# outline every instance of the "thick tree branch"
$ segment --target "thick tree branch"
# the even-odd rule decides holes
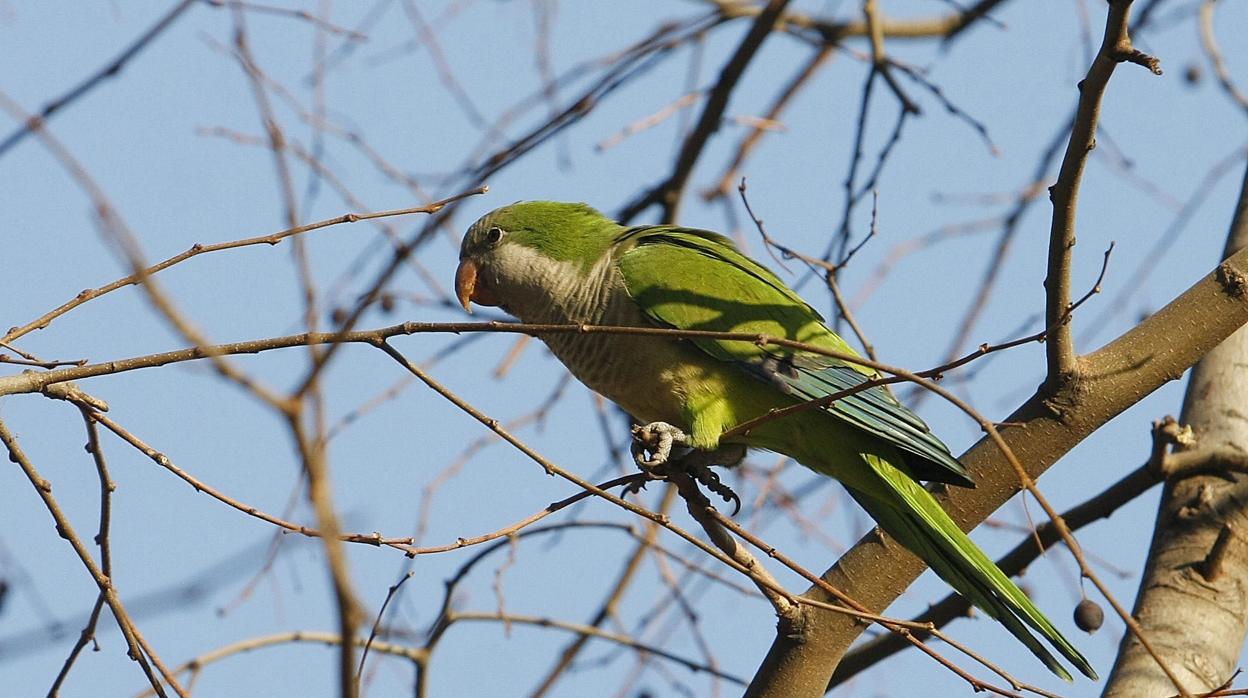
[[[1157,60],[1133,48],[1128,31],[1131,0],[1111,0],[1102,44],[1084,80],[1079,84],[1080,96],[1070,135],[1057,180],[1050,189],[1053,212],[1050,231],[1046,288],[1046,326],[1053,328],[1047,340],[1048,371],[1045,386],[1055,392],[1075,371],[1076,356],[1069,322],[1062,322],[1071,303],[1070,274],[1073,249],[1076,241],[1076,212],[1081,179],[1089,155],[1096,145],[1096,135],[1101,105],[1109,80],[1118,64],[1127,61],[1145,65],[1156,74],[1161,73]]]

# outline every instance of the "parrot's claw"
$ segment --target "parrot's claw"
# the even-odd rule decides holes
[[[688,446],[688,437],[683,431],[665,422],[654,422],[644,425],[634,426],[632,430],[633,440],[631,447],[633,457],[638,466],[645,471],[650,471],[667,463],[671,458],[673,446]]]
[[[666,479],[673,471],[684,471],[712,492],[734,505],[734,516],[740,511],[741,500],[730,487],[723,483],[717,474],[710,469],[711,465],[735,466],[745,458],[746,448],[739,444],[725,444],[714,450],[703,450],[693,449],[688,446],[688,436],[681,430],[665,422],[655,422],[644,425],[634,426],[632,430],[633,438],[631,449],[634,460],[642,471],[651,479]],[[638,483],[634,490],[644,487],[644,483]],[[673,447],[679,448],[674,456]]]
[[[689,454],[681,463],[695,479],[713,493],[719,496],[726,502],[732,502],[734,509],[732,516],[736,516],[741,507],[741,501],[739,497],[729,486],[725,484],[715,472],[710,469],[708,458],[695,458],[694,456],[704,453],[710,456],[714,456],[722,452],[718,450],[709,452],[697,452]],[[745,447],[739,447],[741,455],[737,460],[738,463],[744,455]]]

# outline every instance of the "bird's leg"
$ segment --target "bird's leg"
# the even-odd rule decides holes
[[[740,499],[709,467],[715,465],[736,466],[745,458],[746,448],[740,444],[723,444],[712,450],[695,449],[688,447],[688,436],[681,430],[664,422],[654,422],[644,425],[634,426],[631,450],[635,461],[641,470],[652,479],[665,479],[675,472],[685,472],[715,494],[734,504],[734,517],[741,507]]]
[[[684,459],[694,467],[704,468],[716,465],[730,468],[738,465],[745,459],[747,448],[743,444],[731,443],[721,443],[717,448],[709,450],[693,449]]]

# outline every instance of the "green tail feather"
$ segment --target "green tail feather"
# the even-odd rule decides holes
[[[1099,678],[1086,659],[1052,624],[1020,589],[957,526],[929,493],[908,477],[901,479],[882,474],[889,487],[880,489],[873,495],[849,489],[854,497],[889,535],[920,557],[943,579],[985,613],[997,620],[1053,672],[1067,681],[1073,680],[1071,675],[1027,629],[1024,623],[1042,636],[1084,675],[1094,680]],[[876,470],[896,471],[882,462],[872,463]],[[875,461],[875,457],[865,455],[864,460]]]

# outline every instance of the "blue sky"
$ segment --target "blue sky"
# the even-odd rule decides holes
[[[1106,246],[1117,242],[1104,292],[1074,319],[1081,352],[1102,345],[1192,284],[1216,264],[1242,171],[1242,156],[1211,184],[1206,174],[1244,144],[1243,116],[1218,89],[1200,50],[1190,3],[1163,3],[1155,27],[1135,40],[1167,69],[1161,78],[1130,64],[1117,70],[1105,101],[1101,145],[1088,166],[1079,213],[1073,284],[1080,292],[1094,281]],[[101,186],[153,261],[203,243],[267,234],[286,227],[270,151],[246,141],[263,133],[249,84],[230,52],[234,19],[226,10],[199,4],[117,75],[55,116],[49,127]],[[1019,191],[1072,109],[1087,59],[1078,16],[1084,9],[1099,40],[1103,2],[1008,3],[956,42],[889,41],[889,54],[918,67],[961,109],[985,125],[998,154],[918,84],[904,83],[924,112],[910,121],[878,184],[878,234],[847,268],[842,286],[857,298],[896,246],[942,227],[1002,214],[1009,204],[967,204],[965,196]],[[332,3],[331,23],[355,28],[374,6],[382,13],[359,43],[330,34],[324,113],[435,197],[455,193],[440,177],[461,167],[486,134],[472,114],[492,120],[542,87],[534,2],[419,2],[421,16],[435,28],[437,49],[418,35],[400,3]],[[319,547],[291,536],[248,598],[238,595],[262,568],[272,529],[194,491],[112,437],[104,439],[117,492],[112,537],[116,582],[140,627],[166,662],[176,664],[229,643],[274,632],[331,629],[334,624]],[[331,447],[335,499],[347,530],[409,536],[424,521],[424,545],[495,530],[573,492],[512,449],[495,443],[475,452],[426,504],[421,493],[484,431],[453,406],[417,385],[344,428]],[[699,52],[686,47],[603,100],[587,118],[489,181],[490,193],[467,202],[417,260],[448,289],[461,229],[493,207],[523,199],[585,200],[610,213],[669,173],[684,120],[675,117],[602,151],[595,145],[695,88],[708,88],[748,26],[738,21],[710,32]],[[199,478],[268,512],[284,513],[300,469],[280,419],[200,364],[93,379],[84,387],[108,401],[114,418]],[[810,83],[744,168],[751,202],[772,235],[801,250],[820,252],[839,225],[869,46],[851,40]],[[22,324],[79,292],[127,274],[126,262],[92,221],[91,202],[35,138],[0,156],[3,327]],[[18,469],[0,468],[0,575],[10,586],[0,617],[0,672],[13,696],[45,693],[94,599],[94,587]],[[97,69],[167,10],[167,3],[40,3],[0,2],[0,91],[32,111]],[[939,364],[990,260],[996,227],[905,256],[855,311],[883,360],[917,369]],[[633,545],[619,530],[586,528],[527,540],[477,566],[456,601],[464,610],[497,611],[496,571],[507,611],[584,622],[602,601]],[[289,244],[202,255],[159,276],[181,311],[215,342],[260,338],[299,331],[303,313]],[[432,695],[515,695],[529,692],[570,636],[551,630],[463,622],[438,646],[431,667]],[[302,221],[358,210],[334,191],[339,181],[370,211],[425,203],[346,138],[316,132],[282,96],[271,96],[287,138],[321,155],[333,181],[293,164]],[[45,357],[99,361],[165,351],[183,343],[130,288],[92,302],[21,340],[20,347]],[[95,530],[99,491],[76,410],[36,396],[9,396],[0,408],[84,537]],[[736,118],[759,116],[812,49],[791,36],[771,36],[735,93],[725,122],[694,171],[681,222],[739,234],[746,248],[769,264],[752,229],[733,230],[720,205],[705,205],[696,193],[715,183],[746,129]],[[506,421],[529,412],[560,383],[563,369],[534,342],[503,380],[491,375],[515,339],[491,334],[437,361],[431,373],[490,415]],[[1119,417],[1060,461],[1040,483],[1057,507],[1072,506],[1145,461],[1149,421],[1179,410],[1183,384],[1171,383]],[[552,2],[549,63],[556,73],[623,48],[667,18],[696,17],[705,3]],[[742,517],[761,535],[812,569],[821,570],[866,529],[866,519],[837,488],[794,466],[781,475],[785,487],[806,492],[799,509],[816,534],[789,516]],[[1025,213],[999,284],[965,348],[1038,329],[1050,208],[1043,197]],[[323,647],[288,646],[235,656],[202,672],[195,695],[332,695],[334,656]],[[349,550],[356,591],[373,611],[399,576],[414,571],[390,617],[399,627],[423,632],[436,612],[445,581],[473,551],[405,559],[394,551],[353,545]],[[685,587],[719,667],[748,678],[771,642],[774,618],[767,603],[713,583]],[[516,432],[550,459],[598,482],[616,474],[589,391],[573,384],[541,423]],[[316,231],[305,238],[324,309],[351,305],[387,259],[379,229],[364,223]],[[570,696],[648,689],[656,695],[712,695],[713,683],[672,664],[648,669],[630,685],[635,660],[615,646],[594,641],[554,694]],[[310,22],[251,10],[245,24],[257,64],[308,111],[317,32]],[[1121,600],[1130,602],[1142,561],[1155,509],[1155,491],[1078,535]],[[1090,639],[1068,622],[1078,595],[1069,555],[1058,549],[1032,566],[1024,580],[1039,604],[1107,674],[1123,627],[1113,617]],[[1001,418],[1030,394],[1043,375],[1043,346],[1026,345],[993,360],[958,389],[990,417]],[[325,375],[329,420],[339,420],[403,379],[397,366],[373,349],[347,347]],[[699,638],[672,612],[638,629],[668,590],[650,557],[612,626],[685,656],[700,657]],[[132,695],[145,685],[109,617],[100,621],[100,652],[80,657],[63,695]],[[856,680],[850,695],[969,692],[957,678],[913,651]],[[951,625],[952,632],[1030,682],[1072,695],[1093,695],[1087,682],[1065,688],[989,621]],[[463,312],[413,301],[439,293],[409,269],[395,279],[396,310],[366,313],[361,326],[463,319]],[[1206,198],[1121,310],[1102,316],[1174,222],[1177,205],[1206,188]],[[978,428],[950,406],[927,399],[919,411],[958,453],[975,441]],[[303,352],[241,358],[239,364],[271,386],[287,389],[306,366]],[[1228,3],[1217,8],[1217,27],[1232,75],[1248,74],[1248,56],[1229,28],[1248,25],[1248,7]],[[865,142],[866,164],[872,166],[895,120],[896,100],[877,88]],[[369,696],[408,692],[412,669],[401,660],[370,658]],[[947,592],[929,573],[889,613],[908,616]],[[456,337],[425,335],[395,342],[413,360],[439,358]],[[889,17],[920,17],[951,11],[944,1],[880,2]],[[638,523],[596,500],[555,519]],[[795,10],[843,18],[859,12],[853,2],[793,2]],[[975,537],[992,554],[1014,545],[1020,533],[982,527]],[[515,139],[549,116],[541,102],[504,128]],[[872,223],[869,202],[850,219],[857,237]],[[609,440],[623,444],[625,422],[608,411]],[[819,309],[829,308],[827,295],[808,283],[802,291]],[[1022,508],[1011,502],[995,520],[1020,525]],[[728,478],[749,502],[760,482]],[[424,222],[409,217],[390,222],[405,236]],[[312,523],[310,507],[298,503],[286,518]],[[584,81],[558,90],[557,105],[575,98]],[[806,588],[792,573],[775,568],[790,589]],[[448,88],[437,65],[448,65],[460,88]],[[775,457],[756,453],[753,463],[770,469]],[[1202,80],[1184,80],[1188,65],[1199,66]],[[0,135],[17,125],[0,115]]]

